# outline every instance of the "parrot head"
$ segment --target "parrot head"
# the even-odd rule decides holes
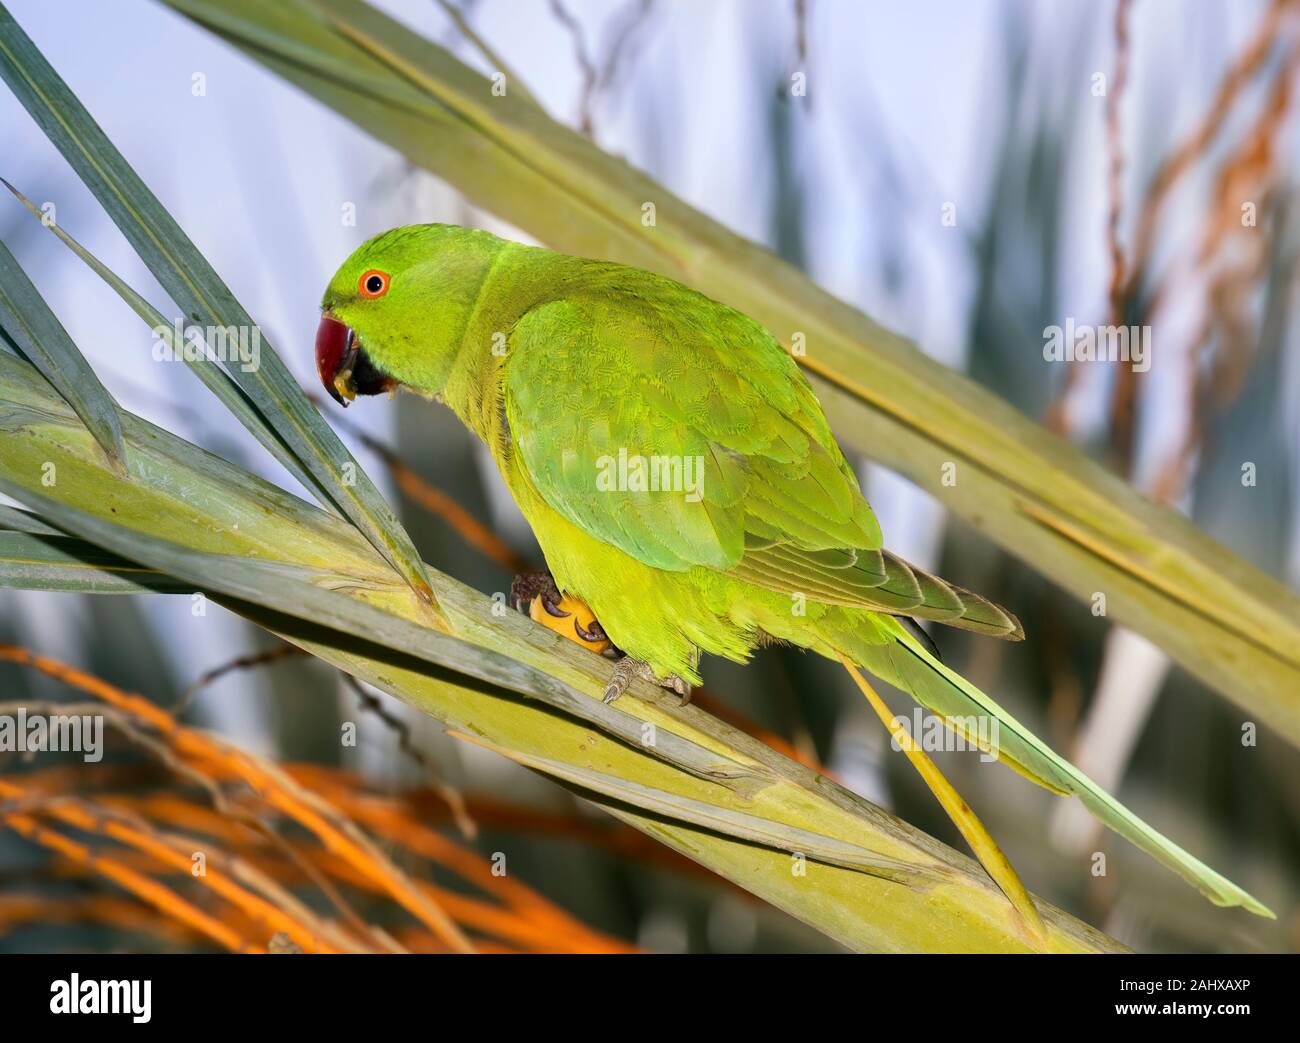
[[[356,395],[374,395],[407,386],[427,395],[438,396],[446,382],[485,276],[503,241],[485,232],[452,225],[429,224],[397,228],[373,237],[354,251],[333,276],[322,299],[322,316],[315,340],[318,376],[327,392],[345,407]]]

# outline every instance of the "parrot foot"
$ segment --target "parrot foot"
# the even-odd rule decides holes
[[[610,680],[604,692],[604,702],[608,704],[618,699],[627,689],[633,681],[639,678],[673,691],[680,697],[681,705],[690,703],[692,688],[676,675],[670,675],[660,680],[649,665],[630,656],[625,656],[614,665]]]
[[[561,595],[549,571],[516,576],[511,585],[510,600],[516,610],[527,615],[533,600],[540,596],[545,609],[550,615],[561,618],[569,616],[570,613],[560,608]]]

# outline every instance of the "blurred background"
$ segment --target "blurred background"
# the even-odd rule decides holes
[[[732,229],[769,247],[840,296],[1063,434],[1258,567],[1294,587],[1300,574],[1297,446],[1300,347],[1299,4],[1265,0],[1137,0],[1118,9],[1114,0],[690,3],[680,0],[381,0],[377,5],[485,72],[493,71],[457,21],[470,25],[554,115]],[[263,633],[215,606],[196,618],[186,597],[110,598],[0,591],[0,641],[67,662],[328,790],[413,880],[433,884],[474,936],[501,950],[627,948],[672,952],[833,951],[830,941],[493,754],[447,739],[433,722],[323,666],[283,652]],[[936,757],[1035,891],[1140,950],[1296,951],[1300,857],[1300,753],[1266,729],[1244,745],[1242,712],[1169,664],[1157,648],[1108,622],[963,526],[902,477],[855,460],[891,550],[1013,609],[1029,634],[1020,646],[936,632],[944,657],[1153,824],[1280,911],[1276,924],[1216,909],[1152,861],[1014,774],[963,753]],[[319,296],[338,263],[362,240],[393,225],[446,220],[529,241],[251,60],[154,2],[7,0],[12,13],[225,280],[310,390]],[[485,592],[508,591],[514,560],[539,560],[537,549],[484,452],[446,411],[410,397],[326,414],[390,496],[428,562]],[[962,841],[838,668],[792,650],[768,649],[750,667],[707,661],[705,705],[954,846]],[[16,203],[0,202],[0,233],[122,405],[305,496],[182,367],[150,363],[148,329]],[[76,862],[9,832],[0,832],[0,951],[205,949],[213,945]],[[0,91],[0,172],[165,312],[165,294],[9,92]],[[0,752],[0,774],[46,772],[68,787],[120,787],[124,809],[196,828],[203,798],[171,804],[168,771],[113,733],[103,766]],[[1064,323],[1149,325],[1158,366],[1136,377],[1128,367],[1046,363],[1043,329]],[[389,901],[323,866],[302,868],[303,893],[384,925]],[[68,685],[47,673],[0,662],[0,702],[67,699]],[[519,887],[506,923],[477,898],[502,852]],[[1243,463],[1255,464],[1252,495],[1241,497]],[[502,542],[466,542],[478,523]],[[1107,875],[1090,873],[1096,851],[1108,855]]]

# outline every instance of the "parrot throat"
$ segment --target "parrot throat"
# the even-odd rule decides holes
[[[492,280],[490,272],[482,285],[451,369],[439,398],[484,443],[493,446],[499,437],[504,408],[504,390],[503,385],[505,352],[492,349],[504,341],[504,335],[497,331],[510,328],[517,319],[492,298]]]
[[[439,398],[495,453],[499,464],[510,455],[512,447],[505,407],[504,379],[514,346],[508,336],[518,321],[531,310],[563,294],[566,283],[577,274],[580,260],[541,249],[503,241],[501,247],[485,270],[465,322],[459,348]]]
[[[473,379],[458,379],[462,366],[459,362],[441,397],[442,402],[449,407],[467,428],[496,453],[500,450],[509,451],[510,445],[508,426],[505,417],[504,374],[504,359],[487,353],[485,357],[475,359],[476,365],[464,368]]]

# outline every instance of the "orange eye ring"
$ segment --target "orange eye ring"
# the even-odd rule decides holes
[[[358,291],[363,298],[370,299],[376,299],[382,297],[388,292],[390,285],[390,276],[385,272],[378,270],[369,270],[362,274],[358,282]]]

